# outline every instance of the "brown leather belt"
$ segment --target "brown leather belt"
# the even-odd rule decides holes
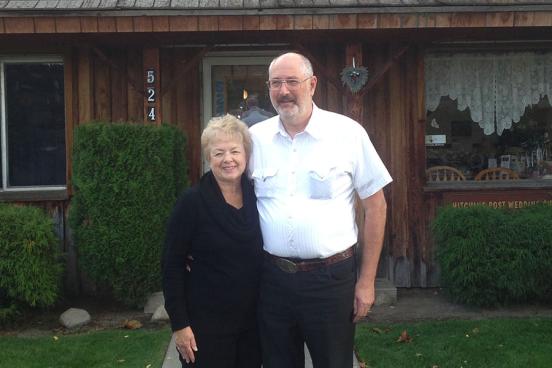
[[[279,257],[266,252],[265,253],[266,258],[268,259],[286,273],[294,273],[303,271],[310,271],[348,259],[354,255],[354,245],[345,250],[326,258],[320,259],[299,260],[292,258]]]

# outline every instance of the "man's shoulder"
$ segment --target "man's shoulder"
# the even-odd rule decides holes
[[[278,115],[272,117],[262,121],[250,127],[249,130],[253,137],[258,138],[265,136],[269,136],[275,134],[278,130],[278,123],[279,119]]]
[[[366,131],[358,122],[347,116],[342,114],[318,108],[318,117],[323,121],[325,125],[329,127],[332,133],[340,135],[341,134],[347,135],[350,134],[356,135]]]

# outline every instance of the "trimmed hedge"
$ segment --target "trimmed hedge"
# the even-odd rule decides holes
[[[458,208],[446,207],[441,209],[433,222],[432,229],[437,251],[437,258],[441,268],[441,282],[454,301],[479,306],[494,306],[509,303],[518,303],[528,301],[552,301],[552,288],[547,276],[552,272],[552,205],[537,205],[515,210],[490,208],[483,206],[476,206],[468,208]]]
[[[73,178],[74,194],[69,215],[69,219],[82,268],[98,285],[110,287],[115,298],[129,305],[140,305],[147,294],[160,289],[160,260],[167,219],[178,195],[188,183],[185,156],[185,136],[174,127],[109,123],[89,123],[78,127],[75,131],[73,161]]]
[[[17,313],[20,306],[41,307],[51,306],[56,302],[59,294],[63,270],[59,245],[59,239],[55,236],[53,220],[46,215],[41,209],[29,206],[17,206],[0,203],[0,321],[8,321]]]

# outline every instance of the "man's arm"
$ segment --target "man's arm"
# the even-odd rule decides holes
[[[355,290],[354,311],[354,323],[367,315],[375,300],[375,281],[378,263],[382,249],[385,229],[387,205],[382,188],[379,191],[361,201],[365,213],[363,233],[362,257],[359,278],[356,284]]]

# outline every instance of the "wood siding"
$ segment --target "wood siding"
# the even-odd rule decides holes
[[[251,32],[252,36],[263,38],[265,51],[269,44],[302,42],[294,46],[305,50],[314,61],[319,83],[314,99],[321,108],[349,115],[350,98],[338,78],[353,48],[362,55],[362,64],[367,67],[371,76],[378,76],[381,71],[386,70],[370,90],[362,95],[361,122],[395,180],[385,190],[388,206],[388,218],[384,250],[380,262],[379,276],[388,278],[401,287],[424,287],[438,285],[438,269],[434,261],[429,229],[429,223],[437,207],[446,201],[444,192],[425,192],[425,121],[423,60],[425,47],[431,40],[401,43],[395,36],[400,32],[384,34],[380,31],[371,32],[368,28],[407,27],[475,27],[492,23],[492,27],[544,25],[548,12],[538,15],[504,13],[471,19],[450,14],[414,15],[410,17],[386,18],[383,14],[359,15],[335,18],[321,15],[288,17],[252,16],[228,19],[221,26],[220,17],[173,17],[154,19],[135,18],[82,17],[78,27],[74,20],[59,23],[54,17],[16,19],[0,18],[0,33],[19,32],[58,32],[59,26],[99,34],[76,37],[70,42],[50,41],[50,47],[65,57],[67,136],[67,150],[71,153],[72,129],[76,126],[95,120],[144,124],[144,77],[143,72],[144,48],[159,48],[160,108],[164,122],[175,125],[186,133],[188,139],[187,152],[192,182],[197,182],[201,172],[201,60],[207,49],[204,45],[235,43],[236,32],[220,32],[220,28],[257,30],[298,29],[362,28],[363,32],[347,30],[347,40],[341,32]],[[36,36],[19,36],[17,48],[5,52],[34,51],[43,38]],[[62,216],[64,225],[68,201],[51,200],[53,206],[57,208],[55,216]],[[173,44],[164,37],[152,37],[152,32],[168,32],[186,31],[191,33],[175,33],[179,40]],[[204,30],[201,41],[191,40],[192,31]],[[132,44],[118,41],[131,36],[125,32],[135,32]],[[74,251],[67,236],[63,247],[67,252]],[[247,52],[250,47],[233,46],[232,50]],[[507,36],[515,40],[517,30],[512,28]],[[68,174],[70,183],[70,157],[69,153]],[[408,30],[399,34],[413,33]]]
[[[418,13],[320,14],[233,15],[183,15],[149,16],[34,16],[0,17],[0,34],[32,34],[41,33],[46,34],[109,33],[146,33],[187,32],[261,30],[269,31],[318,30],[389,29],[475,28],[505,28],[548,27],[552,25],[552,11],[491,11],[489,12],[470,12]]]

